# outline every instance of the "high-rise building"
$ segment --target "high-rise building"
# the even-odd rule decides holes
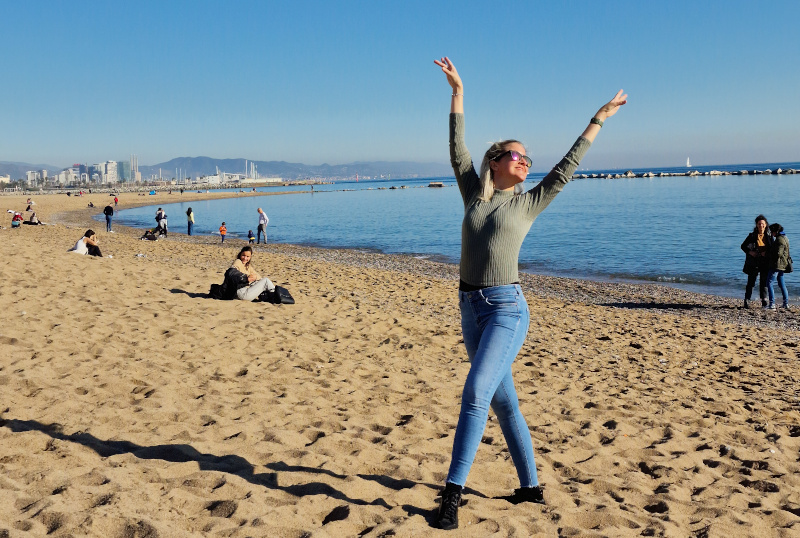
[[[97,163],[99,164],[90,165],[88,168],[88,172],[90,179],[92,183],[102,183],[105,172],[105,167],[103,163]]]
[[[106,161],[106,180],[105,182],[109,184],[118,182],[118,169],[116,161]]]
[[[130,182],[132,178],[131,171],[131,165],[130,161],[122,161],[117,163],[117,167],[118,179],[119,182]]]
[[[131,178],[133,182],[141,183],[142,177],[141,179],[141,174],[138,167],[138,155],[131,155],[130,163],[131,167]]]

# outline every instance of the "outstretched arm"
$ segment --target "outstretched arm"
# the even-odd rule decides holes
[[[602,106],[593,117],[602,122],[606,121],[609,117],[614,116],[621,106],[627,103],[627,94],[623,94],[623,90],[620,90],[611,101]],[[591,142],[593,142],[601,127],[600,125],[594,123],[590,123],[582,134],[582,136]]]
[[[441,60],[434,60],[435,64],[440,67],[447,78],[448,83],[452,89],[451,105],[449,123],[449,141],[451,164],[455,174],[464,203],[468,203],[479,191],[479,179],[472,162],[471,157],[464,141],[464,131],[463,84],[455,67],[448,57],[442,57]]]
[[[533,219],[546,207],[571,179],[580,162],[602,126],[591,122],[566,155],[543,179],[539,184],[526,193],[529,219]],[[611,101],[602,106],[594,116],[598,122],[603,122],[616,113],[622,105],[626,103],[627,94],[620,90]]]
[[[451,106],[451,113],[463,113],[463,84],[459,75],[455,67],[448,57],[443,57],[439,60],[434,60],[435,64],[441,67],[442,71],[446,76],[448,82],[452,89]]]

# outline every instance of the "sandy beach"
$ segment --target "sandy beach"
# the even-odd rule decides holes
[[[460,334],[456,267],[407,257],[270,244],[257,246],[253,262],[257,270],[294,294],[295,306],[206,299],[244,242],[171,233],[167,241],[139,241],[142,231],[116,226],[114,235],[93,219],[111,197],[34,196],[38,218],[52,225],[10,229],[11,214],[2,218],[0,308],[4,313],[0,335],[0,536],[180,537],[185,536],[279,537],[404,536],[659,536],[681,537],[800,536],[800,347],[800,313],[739,309],[739,300],[700,295],[655,285],[623,285],[525,275],[522,281],[531,310],[531,330],[514,368],[523,413],[529,421],[547,505],[512,505],[498,498],[519,485],[498,424],[491,417],[467,484],[458,530],[446,532],[430,528],[449,461],[463,383],[469,367]],[[89,226],[97,231],[104,259],[67,253]],[[176,202],[178,194],[121,195],[119,208]],[[25,196],[3,196],[4,209],[25,210]],[[239,193],[184,194],[184,201]],[[171,219],[171,230],[185,231],[182,218]]]

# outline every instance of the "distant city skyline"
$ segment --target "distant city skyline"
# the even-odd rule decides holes
[[[798,161],[800,103],[794,94],[800,78],[795,65],[800,49],[794,28],[800,17],[800,2],[780,1],[757,4],[743,0],[663,3],[619,2],[519,3],[500,6],[475,1],[453,2],[336,3],[303,1],[288,3],[246,1],[224,4],[210,1],[138,2],[5,3],[0,9],[7,41],[18,48],[2,60],[9,75],[0,87],[6,115],[0,133],[0,160],[68,166],[73,163],[97,163],[138,153],[143,167],[181,157],[243,158],[319,165],[371,161],[448,162],[447,123],[449,88],[432,59],[448,54],[464,78],[468,146],[477,162],[490,141],[511,137],[524,141],[538,171],[549,169],[569,147],[596,109],[622,87],[629,95],[629,104],[605,126],[580,168],[598,169],[679,166],[689,157],[695,165]]]

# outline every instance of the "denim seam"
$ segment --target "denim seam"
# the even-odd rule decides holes
[[[524,448],[520,447],[526,470],[528,482],[533,486],[538,485],[533,483],[533,478],[530,471],[531,467],[531,462],[529,462],[526,454]],[[512,413],[510,418],[513,427],[516,431],[517,438],[522,439],[522,433],[517,420],[516,413]],[[501,383],[503,392],[504,392],[507,400],[509,399],[509,395],[504,385]],[[526,425],[526,432],[530,437],[530,433],[527,429],[527,423]],[[517,411],[519,411],[519,403],[516,404]],[[521,486],[526,487],[522,483]],[[506,441],[508,445],[508,440],[506,440]]]
[[[517,322],[514,331],[514,335],[517,336],[521,324],[522,318],[521,310],[518,297],[516,303],[518,314]],[[532,484],[533,480],[530,471],[530,462],[528,462],[527,457],[524,450],[522,450],[522,455],[525,460],[526,471],[528,474],[528,479]],[[516,412],[511,414],[511,419],[513,426],[517,431],[517,436],[520,437],[520,433],[519,426],[516,419]],[[515,355],[508,367],[509,371],[511,371],[512,367],[521,348]],[[522,413],[519,409],[519,404],[517,401],[516,411]],[[504,386],[503,389],[506,394],[506,398],[508,399],[508,394]],[[514,343],[513,340],[509,342],[509,346]],[[508,347],[504,350],[507,354]],[[502,377],[501,382],[498,386],[498,389],[502,383]]]

